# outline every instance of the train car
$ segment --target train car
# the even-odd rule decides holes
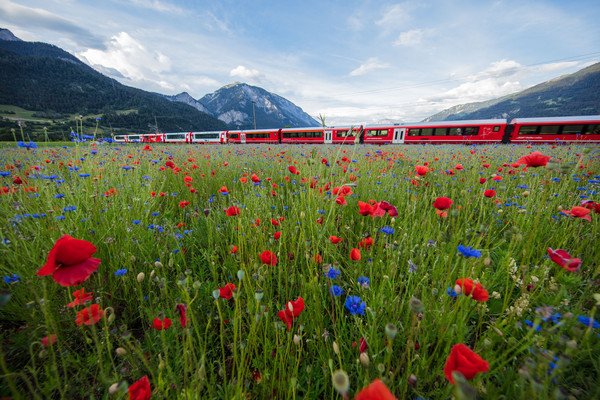
[[[235,130],[231,131],[227,131],[227,143],[230,143],[237,144],[241,143],[241,130]],[[244,141],[245,139],[245,134],[244,136]]]
[[[259,129],[255,130],[243,130],[239,131],[239,143],[246,143],[250,144],[255,143],[270,143],[274,144],[280,142],[280,133],[281,129]]]
[[[405,123],[401,125],[401,129],[405,129],[404,144],[416,143],[442,143],[453,144],[462,143],[466,144],[493,143],[499,143],[507,139],[505,136],[507,124],[505,120],[495,119],[490,119],[486,120],[441,121],[434,122],[416,123]],[[388,136],[385,138],[391,143],[393,139],[388,130]]]
[[[382,125],[369,125],[364,127],[363,140],[362,142],[368,144],[400,144],[404,143],[406,132],[406,127],[402,126],[402,124],[386,124]]]
[[[129,134],[131,135],[126,135],[126,142],[129,143],[141,143],[143,140],[143,135],[135,134]]]
[[[191,137],[192,133],[190,132],[178,132],[176,133],[165,133],[164,136],[164,142],[167,143],[191,143]]]
[[[208,132],[191,132],[191,143],[227,143],[227,131],[210,131]]]
[[[156,133],[157,134],[147,134],[141,135],[141,141],[145,143],[163,143],[164,141],[164,134],[160,134]]]
[[[320,127],[311,127],[309,128],[285,128],[280,130],[280,143],[295,143],[316,144],[320,144],[325,143],[324,138],[324,128]]]
[[[324,138],[323,139],[323,143],[344,144],[354,144],[358,138],[359,142],[362,138],[362,126],[348,126],[344,127],[328,127],[323,129]]]
[[[113,137],[113,141],[116,143],[126,143],[127,141],[127,135],[116,135]]]
[[[541,118],[521,118],[513,119],[510,124],[512,129],[510,143],[537,143],[562,142],[585,142],[600,143],[600,115],[594,116],[555,117]]]

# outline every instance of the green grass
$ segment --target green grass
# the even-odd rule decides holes
[[[597,315],[600,265],[599,215],[591,213],[591,222],[561,215],[560,210],[579,205],[583,195],[598,201],[598,147],[539,146],[535,149],[562,162],[558,169],[504,167],[531,151],[514,145],[470,146],[186,146],[152,145],[152,152],[140,146],[87,146],[40,148],[32,152],[12,146],[1,147],[2,185],[16,190],[0,196],[0,273],[7,277],[19,274],[19,282],[1,284],[12,292],[11,300],[0,309],[0,391],[14,398],[107,398],[112,385],[126,380],[125,388],[147,375],[155,398],[341,398],[331,383],[332,372],[346,370],[350,380],[350,397],[379,377],[398,398],[446,399],[457,393],[442,372],[451,347],[462,342],[490,363],[489,371],[477,375],[469,383],[482,398],[538,399],[557,398],[597,398],[600,394],[600,330],[583,325],[576,317]],[[88,280],[76,287],[61,287],[49,276],[36,276],[54,243],[64,234],[95,244],[101,264]],[[74,322],[80,307],[65,307],[82,286],[108,314],[95,325],[78,327]],[[478,280],[491,296],[486,303],[446,294],[461,277]],[[358,201],[386,201],[398,208],[397,218],[360,216]],[[548,247],[565,250],[583,262],[580,273],[570,273],[546,258]],[[300,296],[306,307],[288,329],[276,314]],[[455,201],[446,218],[438,217],[431,203],[442,195]],[[358,296],[367,304],[363,315],[351,315],[344,305],[348,296]],[[343,207],[330,191],[345,184],[352,189]],[[277,266],[262,265],[259,256],[265,249],[277,253]],[[543,305],[562,315],[558,324],[541,319]],[[218,289],[232,282],[238,289],[230,300],[218,297]],[[173,319],[172,327],[160,331],[150,328],[156,317]],[[481,257],[464,258],[456,248],[461,244],[481,251]],[[187,304],[188,326],[182,328],[175,305]],[[431,170],[425,177],[415,178],[414,167],[429,162]],[[55,333],[57,344],[43,349],[40,339]],[[366,340],[368,363],[359,361],[361,337]],[[241,208],[239,216],[228,217],[223,210],[233,206]],[[324,276],[330,265],[341,273],[335,280]],[[386,334],[386,324],[393,324],[399,333],[393,339]],[[375,239],[370,250],[358,245],[366,236]],[[361,260],[353,261],[349,256],[352,248],[360,248]],[[330,294],[332,284],[344,289],[340,298]],[[485,198],[482,191],[495,187],[496,198]],[[413,297],[422,301],[423,309],[410,308]],[[444,173],[459,164],[465,168],[452,175]],[[344,239],[337,246],[328,241],[331,235]],[[12,183],[17,175],[27,182],[18,187]],[[359,285],[359,277],[369,277],[369,286]],[[263,181],[255,186],[250,178],[254,173]],[[288,165],[294,165],[301,174],[289,174]],[[503,176],[502,182],[491,180],[495,172]],[[530,328],[525,320],[542,327],[539,331]],[[167,167],[170,160],[179,171]],[[279,227],[271,224],[282,217]],[[272,235],[281,230],[279,241]]]

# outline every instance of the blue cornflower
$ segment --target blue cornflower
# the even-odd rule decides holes
[[[448,296],[453,297],[457,297],[459,294],[451,287],[447,287],[447,292]]]
[[[342,295],[344,291],[342,290],[344,289],[336,285],[332,285],[330,289],[331,293],[335,296],[338,297]]]
[[[158,212],[154,212],[150,215],[154,216],[158,216],[160,213]]]
[[[330,279],[336,279],[340,274],[339,268],[338,270],[337,270],[332,267],[331,267],[327,273],[324,275]]]
[[[365,302],[359,297],[357,296],[350,296],[346,299],[345,303],[345,307],[349,310],[351,315],[360,314],[360,315],[364,315],[364,313],[366,306]]]
[[[593,328],[600,328],[600,323],[591,318],[590,318],[586,316],[578,316],[577,319],[578,321],[587,326],[591,326]]]
[[[385,226],[381,228],[380,231],[386,234],[393,235],[395,231],[393,228],[386,226]]]
[[[16,282],[19,282],[20,278],[20,276],[19,275],[15,273],[12,277],[10,276],[8,276],[4,277],[4,282],[8,284]]]
[[[37,148],[37,143],[32,142],[26,143],[22,142],[18,142],[17,145],[20,147],[31,149],[33,148]]]
[[[370,283],[370,282],[369,278],[365,277],[360,277],[358,278],[358,282],[361,286],[368,287]]]
[[[471,257],[480,258],[481,256],[481,252],[470,247],[459,245],[457,248],[461,254],[462,253],[467,258]]]
[[[127,273],[127,269],[118,269],[115,273],[116,276],[122,276],[126,274]]]
[[[57,194],[53,197],[58,198],[62,198],[66,195],[64,194]]]
[[[92,175],[88,174],[79,174],[79,177],[89,177]]]

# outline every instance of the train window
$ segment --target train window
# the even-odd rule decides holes
[[[463,135],[478,135],[479,129],[479,127],[465,127],[464,130]]]
[[[421,136],[432,136],[433,134],[433,128],[423,128],[421,131]]]
[[[419,136],[420,134],[420,129],[416,128],[411,128],[413,129],[409,129],[408,136]]]
[[[167,134],[166,137],[167,140],[185,140],[185,134]]]
[[[500,130],[500,126],[494,126],[493,131],[494,132],[499,132]]]
[[[140,136],[136,135],[132,136],[133,135],[129,135],[128,138],[130,140],[140,140]]]
[[[347,136],[347,132],[349,131],[345,130],[343,131],[337,131],[337,133],[336,131],[337,137],[345,137]]]
[[[559,133],[561,126],[562,125],[543,125],[540,127],[540,131],[539,133],[543,135],[555,135]]]
[[[234,139],[239,139],[239,134],[237,133],[231,133],[230,135],[229,133],[229,138]]]
[[[520,135],[534,135],[538,133],[538,130],[540,126],[536,125],[524,125],[520,127],[519,132]]]
[[[460,136],[465,135],[465,128],[458,127],[456,128],[450,128],[448,134],[448,135],[453,136]]]
[[[447,134],[448,128],[435,128],[433,133],[432,134],[432,135],[437,136],[446,136]]]
[[[114,139],[117,140],[125,140],[125,136],[119,135],[117,136],[115,136]]]
[[[579,124],[575,125],[564,125],[562,129],[562,134],[567,135],[577,135],[582,133],[583,131],[583,125]]]
[[[583,133],[585,135],[593,134],[594,135],[600,135],[600,124],[588,124],[590,125],[586,125],[586,126]]]
[[[197,133],[193,135],[195,139],[217,139],[219,138],[219,134],[217,133],[211,134],[201,133],[199,134]]]
[[[248,139],[264,139],[269,138],[269,134],[267,133],[246,133]]]
[[[381,130],[371,129],[373,130],[369,130],[366,135],[368,137],[384,137],[388,135],[388,130],[386,129],[379,129]]]

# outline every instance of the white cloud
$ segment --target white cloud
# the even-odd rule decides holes
[[[171,63],[169,57],[157,51],[151,51],[147,49],[138,41],[132,37],[126,32],[120,32],[107,43],[106,50],[89,49],[76,55],[92,66],[102,66],[107,70],[114,69],[127,79],[138,82],[143,81],[153,81],[163,88],[173,87],[161,78],[161,73],[171,70]]]
[[[381,18],[375,23],[381,27],[384,32],[389,31],[396,30],[398,26],[402,26],[410,20],[410,12],[414,7],[407,2],[404,3],[396,4],[386,7]]]
[[[33,26],[47,30],[65,34],[79,46],[98,48],[104,48],[102,39],[91,31],[72,22],[68,19],[61,16],[40,8],[33,8],[14,3],[8,0],[4,0],[0,2],[0,20],[10,24],[17,22],[22,26]]]
[[[154,10],[159,12],[163,12],[179,14],[183,14],[186,12],[181,8],[176,6],[170,3],[166,3],[158,0],[132,0],[132,3],[138,6]]]
[[[417,29],[415,30],[411,30],[401,33],[398,38],[393,44],[396,46],[413,46],[418,44],[422,41],[423,33],[421,29]]]
[[[389,68],[391,66],[387,63],[380,63],[376,57],[373,57],[368,59],[365,63],[361,65],[356,69],[350,72],[348,76],[358,76],[363,75],[373,70]]]
[[[237,67],[230,71],[229,75],[233,77],[239,77],[243,79],[250,80],[256,80],[261,79],[262,75],[258,70],[254,69],[249,69],[242,65],[237,66]]]

